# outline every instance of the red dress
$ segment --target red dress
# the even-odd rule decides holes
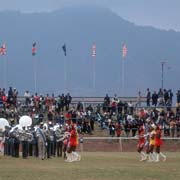
[[[155,146],[161,146],[162,144],[161,134],[161,130],[156,130],[155,141]]]
[[[139,138],[137,147],[139,148],[143,148],[145,143],[144,130],[145,129],[143,129],[139,130],[139,131],[138,135],[139,133]]]
[[[72,129],[70,133],[71,134],[70,137],[70,146],[75,147],[77,146],[77,134],[75,129]]]

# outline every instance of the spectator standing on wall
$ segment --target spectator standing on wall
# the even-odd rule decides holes
[[[147,88],[146,95],[146,101],[148,108],[150,105],[151,93],[149,89],[150,88]]]
[[[157,105],[158,99],[158,95],[155,90],[154,93],[152,95],[152,105],[156,107]]]
[[[29,106],[31,99],[30,101],[31,96],[28,90],[24,93],[25,101],[26,106]]]
[[[170,88],[168,91],[170,103],[172,106],[173,100],[173,93]]]
[[[105,97],[104,97],[103,110],[103,111],[108,112],[110,104],[110,98],[108,94],[107,93]]]
[[[69,109],[69,106],[72,100],[72,98],[70,94],[71,93],[67,93],[67,95],[65,97],[65,101],[66,111],[70,110]]]
[[[167,90],[165,88],[164,90],[164,99],[165,107],[168,103],[169,97],[169,94]]]
[[[178,90],[177,93],[177,105],[179,108],[180,104],[180,90]]]
[[[8,97],[7,101],[9,105],[13,105],[13,91],[12,87],[9,87],[8,96]]]
[[[163,90],[160,88],[158,92],[158,105],[160,106],[164,106],[164,101],[163,94]]]
[[[141,100],[142,98],[141,91],[138,91],[137,104],[138,107],[141,107]]]

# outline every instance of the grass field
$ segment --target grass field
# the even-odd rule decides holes
[[[38,159],[33,158],[23,159],[22,158],[16,159],[10,157],[6,157],[0,156],[0,180],[58,180],[73,180],[71,179],[80,180],[162,180],[180,180],[180,153],[166,153],[167,157],[167,161],[165,162],[154,163],[146,162],[139,162],[139,157],[137,153],[98,153],[100,152],[90,153],[84,152],[82,155],[82,160],[79,162],[65,163],[63,159],[59,158],[54,158],[42,161]]]

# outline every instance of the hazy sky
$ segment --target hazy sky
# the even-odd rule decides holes
[[[26,12],[31,12],[50,11],[62,8],[66,6],[81,5],[91,4],[92,5],[97,5],[109,8],[118,14],[125,19],[129,20],[139,25],[148,25],[163,29],[172,29],[180,31],[180,0],[0,0],[0,11],[5,10],[16,10]]]

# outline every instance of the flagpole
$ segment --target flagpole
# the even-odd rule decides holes
[[[9,88],[8,87],[8,70],[7,57],[4,57],[5,65],[5,89]],[[6,54],[6,56],[7,56],[7,55]]]
[[[37,93],[37,63],[35,58],[35,56],[33,60],[34,72],[34,93]]]
[[[0,47],[1,49],[0,50],[0,54],[2,57],[2,62],[3,70],[2,74],[3,74],[2,82],[5,89],[7,89],[7,60],[5,56],[6,56],[6,43],[3,43],[2,47]]]
[[[96,61],[95,63],[96,59],[95,56],[96,58],[96,44],[94,43],[92,47],[92,69],[93,73],[92,71],[93,85],[93,89],[95,92],[96,88],[96,63],[95,65]]]
[[[164,61],[162,61],[161,64],[161,85],[162,91],[164,88],[164,66],[166,62]]]
[[[5,58],[3,56],[2,60],[3,58],[3,86],[6,90],[6,85],[5,80],[6,82],[6,78],[5,75],[6,77],[5,66],[6,68],[5,63]]]
[[[62,49],[64,53],[64,93],[66,93],[67,89],[67,81],[68,77],[67,72],[67,58],[66,60],[67,53],[66,49],[66,45],[64,42],[64,46],[63,44]]]
[[[93,90],[97,89],[96,88],[96,79],[95,66],[95,56],[92,57],[93,65]]]
[[[35,56],[36,56],[36,42],[34,42],[32,46],[32,55],[34,58],[33,59],[33,63],[34,77],[34,93],[37,93],[37,60]]]
[[[67,89],[67,60],[65,55],[64,57],[64,93],[66,93]]]
[[[122,97],[124,97],[125,83],[125,60],[122,56]]]
[[[128,50],[125,43],[123,43],[122,48],[122,97],[126,96],[125,95],[125,59],[127,55]]]

